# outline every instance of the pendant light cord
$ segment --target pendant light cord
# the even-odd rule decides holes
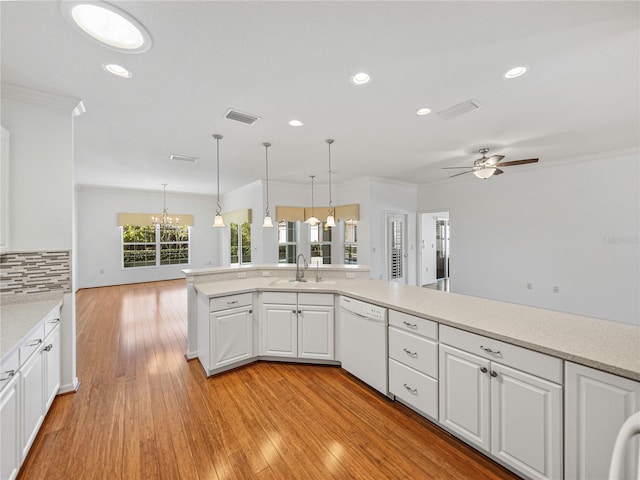
[[[330,214],[333,214],[332,199],[332,177],[331,156],[331,144],[335,141],[332,139],[327,139],[326,141],[328,145],[329,171],[329,194],[330,200],[329,202]]]
[[[219,158],[219,142],[222,137],[223,139],[222,135],[216,134],[213,135],[216,140],[217,144],[217,204],[216,215],[220,215],[221,211],[220,198],[220,184],[219,180],[220,176],[219,171],[220,173]]]
[[[269,178],[268,155],[268,147],[272,145],[266,141],[263,145],[265,147],[266,173],[266,211],[265,209],[266,216],[270,216],[269,213]]]

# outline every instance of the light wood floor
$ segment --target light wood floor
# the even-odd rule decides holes
[[[258,363],[206,380],[198,361],[186,362],[186,285],[180,280],[82,290],[77,293],[77,365],[81,387],[77,393],[57,397],[22,469],[19,479],[354,479],[498,479],[517,478],[404,407],[387,399],[336,367],[286,364]]]

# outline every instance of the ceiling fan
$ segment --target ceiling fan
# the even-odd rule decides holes
[[[502,167],[534,163],[538,162],[538,158],[501,162],[504,157],[503,155],[494,155],[490,157],[485,156],[489,152],[489,148],[483,148],[478,151],[483,156],[479,159],[475,160],[472,167],[443,167],[443,169],[467,169],[467,171],[448,177],[451,178],[473,172],[475,176],[482,179],[486,179],[494,175],[498,175],[503,173],[502,169],[497,167]]]

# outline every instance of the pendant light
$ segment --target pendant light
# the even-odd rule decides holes
[[[163,206],[161,218],[155,217],[157,216],[152,216],[151,220],[154,225],[159,225],[163,229],[172,229],[180,227],[179,222],[179,218],[173,218],[168,216],[168,211],[166,207],[166,188],[167,184],[162,184],[163,188]]]
[[[265,142],[262,144],[265,148],[265,154],[266,176],[266,202],[265,215],[263,225],[264,228],[269,228],[273,227],[273,223],[269,211],[269,179],[268,156],[268,149],[272,144]]]
[[[311,206],[311,216],[303,223],[307,223],[312,226],[315,226],[320,223],[320,220],[314,216],[314,181],[315,175],[311,175],[311,201],[312,199]]]
[[[212,227],[225,227],[223,218],[221,214],[219,177],[220,179],[219,158],[219,144],[223,136],[219,134],[215,134],[212,136],[216,139],[217,151],[217,205],[215,218]]]
[[[332,185],[331,178],[332,180],[331,159],[331,146],[334,141],[333,139],[327,139],[325,140],[328,145],[328,149],[329,155],[328,154],[329,162],[329,208],[325,226],[328,227],[335,227],[336,225],[334,215],[334,210],[332,204]]]

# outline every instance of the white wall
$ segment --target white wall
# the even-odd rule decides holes
[[[199,195],[171,192],[169,184],[166,196],[166,203],[169,214],[194,214],[194,221],[191,231],[191,239],[190,264],[129,269],[122,268],[121,231],[117,224],[117,213],[161,213],[163,202],[162,190],[153,191],[80,186],[76,188],[77,210],[77,234],[78,240],[77,253],[77,288],[84,288],[170,279],[184,277],[180,270],[187,268],[197,268],[220,265],[220,247],[219,232],[211,226],[215,212],[215,196]]]
[[[425,211],[434,208],[449,210],[451,215],[451,288],[456,292],[630,323],[640,323],[639,291],[640,285],[639,226],[640,221],[639,180],[640,154],[627,153],[553,166],[541,164],[518,171],[518,167],[508,168],[504,175],[483,181],[474,178],[444,184],[423,186],[419,189],[418,210]],[[559,293],[553,293],[553,286],[559,287]],[[527,283],[532,283],[532,289],[527,289]]]

